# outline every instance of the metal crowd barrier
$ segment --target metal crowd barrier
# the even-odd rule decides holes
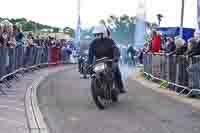
[[[188,59],[184,56],[177,56],[175,55],[171,56],[164,54],[160,53],[158,54],[144,54],[144,59],[143,57],[144,63],[144,75],[145,73],[147,79],[155,80],[161,81],[160,87],[167,87],[170,89],[174,89],[178,95],[185,94],[183,95],[189,96],[191,93],[196,92],[200,92],[200,56],[196,56]]]
[[[20,46],[18,46],[14,48],[8,48],[0,47],[0,83],[3,83],[6,87],[10,88],[11,87],[9,78],[15,78],[13,79],[19,80],[18,74],[19,75],[20,74],[23,76],[26,71],[33,71],[39,68],[40,67],[44,67],[50,65],[69,62],[67,59],[68,59],[67,55],[66,55],[65,51],[60,51],[59,59],[57,61],[53,62],[49,62],[49,56],[53,54],[54,53],[49,53],[49,52],[51,48],[43,47],[36,47],[38,46],[30,47],[25,47],[18,45]],[[2,89],[2,86],[0,86],[0,89],[1,93],[6,94]],[[62,59],[61,57],[62,55]]]

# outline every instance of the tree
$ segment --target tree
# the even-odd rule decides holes
[[[41,24],[34,21],[29,21],[25,18],[16,18],[18,19],[10,18],[12,19],[5,18],[1,18],[0,16],[0,22],[4,20],[8,20],[12,23],[14,24],[18,23],[16,24],[21,24],[22,26],[22,30],[25,31],[40,31],[44,29],[45,29],[49,30],[54,29],[54,31],[59,31],[59,28],[58,27],[54,27],[46,25]]]
[[[75,35],[75,30],[71,28],[67,27],[66,26],[63,30],[64,33],[70,35],[72,37],[76,36]]]
[[[136,17],[126,15],[125,13],[124,15],[120,16],[111,15],[106,19],[104,19],[100,20],[100,23],[105,24],[110,27],[112,33],[111,34],[113,39],[118,42],[123,42],[134,43],[135,37],[134,39],[135,34],[136,24]],[[85,36],[90,35],[88,36],[93,36],[92,33],[92,28],[88,29],[86,29],[81,31],[81,37],[83,38]],[[150,27],[153,25],[149,22],[145,22],[145,25],[149,27]]]
[[[135,24],[134,22],[135,18],[133,17],[129,17],[129,16],[125,14],[123,15],[118,17],[113,15],[109,16],[109,19],[108,17],[107,22],[110,26],[112,30],[112,37],[117,41],[128,41],[129,43],[133,43],[134,38],[134,34]]]
[[[53,32],[57,32],[55,33],[59,32],[59,28],[53,28]]]

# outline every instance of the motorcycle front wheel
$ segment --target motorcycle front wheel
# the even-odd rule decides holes
[[[103,98],[102,100],[103,90],[101,90],[101,84],[98,80],[94,78],[93,80],[92,78],[91,85],[91,89],[92,97],[97,107],[101,110],[105,109],[105,106],[103,102],[102,103]]]

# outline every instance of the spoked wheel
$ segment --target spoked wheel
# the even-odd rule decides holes
[[[98,108],[101,110],[105,109],[106,103],[106,101],[103,97],[104,93],[103,95],[103,90],[101,82],[96,79],[92,79],[91,84],[91,90],[93,99]]]

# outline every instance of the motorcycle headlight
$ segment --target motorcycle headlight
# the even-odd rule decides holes
[[[106,69],[106,64],[104,63],[100,63],[96,65],[95,64],[94,71],[97,72],[102,71]]]

